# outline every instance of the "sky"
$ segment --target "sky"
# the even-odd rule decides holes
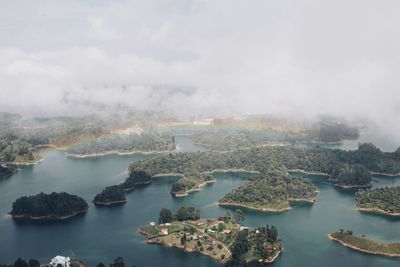
[[[0,0],[0,111],[11,111],[30,114],[72,114],[96,112],[113,108],[153,109],[179,116],[197,116],[234,115],[262,113],[303,116],[322,114],[367,118],[381,125],[390,125],[390,130],[400,132],[400,0],[309,1],[305,0],[280,1],[262,0],[241,1],[229,0],[155,0],[135,1],[76,0],[40,1]]]

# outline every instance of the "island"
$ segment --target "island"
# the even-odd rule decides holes
[[[372,144],[359,144],[359,150],[347,151],[337,149],[315,148],[300,146],[268,146],[222,153],[213,151],[189,153],[171,153],[145,160],[135,162],[129,165],[129,176],[123,184],[126,191],[132,190],[137,183],[150,184],[157,177],[168,176],[172,175],[182,177],[171,186],[171,194],[177,197],[185,196],[189,193],[199,191],[205,184],[217,182],[212,176],[213,172],[221,171],[238,172],[248,172],[247,184],[240,189],[248,194],[262,196],[253,182],[260,179],[259,185],[271,192],[278,192],[270,194],[280,197],[274,198],[264,195],[265,199],[257,201],[253,199],[243,199],[244,203],[237,202],[239,198],[231,196],[240,195],[240,191],[230,195],[225,200],[219,201],[221,205],[230,204],[262,209],[280,210],[289,208],[288,202],[297,200],[313,202],[315,198],[315,187],[300,177],[289,174],[290,170],[300,170],[306,173],[324,173],[340,187],[369,187],[371,182],[371,172],[377,172],[393,174],[400,172],[400,160],[396,153],[382,152]],[[138,173],[144,180],[135,181]],[[266,201],[271,201],[268,205]]]
[[[31,196],[24,196],[18,199],[13,203],[11,212],[9,213],[13,219],[24,219],[44,221],[45,220],[64,220],[75,216],[79,214],[86,213],[88,209],[88,205],[86,201],[80,197],[63,192],[59,193],[54,192],[50,194],[41,193]]]
[[[97,206],[106,206],[122,204],[127,202],[126,193],[123,186],[121,185],[116,185],[112,186],[109,186],[105,188],[102,192],[96,195],[93,201],[93,203]]]
[[[385,243],[372,240],[368,239],[363,236],[354,235],[352,231],[344,231],[342,228],[338,231],[330,234],[329,237],[330,239],[338,242],[344,246],[348,247],[355,250],[365,253],[385,256],[392,257],[400,257],[400,243]]]
[[[206,219],[200,218],[193,207],[181,207],[174,216],[171,211],[164,209],[160,212],[159,224],[151,222],[149,224],[138,229],[138,232],[147,237],[146,243],[151,244],[160,244],[170,247],[175,247],[183,250],[186,252],[197,252],[212,258],[226,266],[246,266],[251,263],[263,264],[273,262],[280,254],[282,250],[281,240],[278,239],[278,231],[276,227],[272,226],[259,227],[251,230],[246,227],[241,226],[239,222],[245,219],[243,214],[239,209],[234,216],[228,215],[219,217],[215,219]]]
[[[302,201],[312,203],[314,203],[317,193],[317,188],[309,181],[305,179],[292,177],[283,173],[275,172],[266,177],[261,177],[253,178],[248,182],[224,196],[218,203],[221,206],[234,207],[238,207],[260,211],[277,212],[285,211],[291,209],[290,204],[291,201]]]
[[[356,193],[356,201],[358,210],[364,212],[369,212],[376,213],[388,216],[395,216],[400,217],[400,186],[392,187],[378,188],[367,190],[361,190]]]

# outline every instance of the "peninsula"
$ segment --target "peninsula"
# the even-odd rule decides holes
[[[344,231],[341,229],[338,231],[330,234],[329,237],[330,239],[338,242],[344,246],[348,247],[355,250],[365,253],[385,256],[392,257],[400,257],[400,243],[385,243],[372,240],[366,238],[361,236],[354,235],[352,231]]]
[[[115,186],[110,186],[105,188],[102,192],[96,195],[93,201],[94,204],[98,206],[106,206],[122,204],[127,202],[126,195],[125,191],[122,185],[113,185]]]
[[[177,211],[177,214],[172,216],[171,210],[163,209],[160,213],[159,224],[151,223],[138,229],[139,232],[147,237],[146,243],[153,244],[160,244],[170,247],[176,247],[187,252],[196,252],[212,258],[217,261],[228,266],[245,266],[241,263],[271,263],[278,257],[282,250],[281,242],[278,238],[278,230],[273,226],[260,227],[252,230],[242,227],[239,223],[243,218],[236,216],[222,216],[215,219],[202,219],[198,216],[190,216],[190,212],[185,216],[182,217],[182,208]],[[185,206],[184,210],[191,209]]]
[[[9,213],[13,219],[24,219],[44,221],[45,220],[62,220],[70,218],[82,213],[86,213],[88,209],[88,205],[85,200],[75,195],[71,195],[64,192],[58,193],[54,192],[50,194],[41,193],[33,196],[24,196],[18,199],[13,203],[11,212]]]

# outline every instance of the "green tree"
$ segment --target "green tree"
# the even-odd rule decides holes
[[[242,210],[241,209],[237,209],[235,212],[234,217],[236,223],[240,223],[244,221],[245,220],[245,216]]]
[[[187,240],[186,233],[181,237],[180,241],[181,245],[185,245]]]
[[[276,241],[278,237],[278,232],[277,228],[273,225],[272,224],[270,231],[270,238],[272,241]]]
[[[40,267],[40,262],[38,260],[34,259],[30,259],[29,262],[29,267]]]
[[[122,257],[117,257],[114,261],[114,263],[110,264],[110,267],[125,267],[125,265],[124,261]]]
[[[24,259],[18,258],[14,263],[13,267],[28,267],[28,264]]]
[[[173,221],[173,218],[171,210],[164,208],[162,209],[161,210],[159,216],[159,222],[160,224],[169,223]]]

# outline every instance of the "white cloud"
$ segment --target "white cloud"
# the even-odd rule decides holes
[[[341,115],[364,116],[387,125],[400,115],[399,71],[400,67],[400,20],[398,14],[400,4],[397,0],[373,1],[293,1],[213,1],[209,0],[127,1],[15,1],[0,2],[0,83],[0,108],[17,111],[56,112],[89,112],[99,107],[121,103],[136,108],[153,108],[188,116],[204,113],[241,113],[282,112],[286,114],[314,114],[322,112]],[[398,124],[391,127],[400,130]]]

